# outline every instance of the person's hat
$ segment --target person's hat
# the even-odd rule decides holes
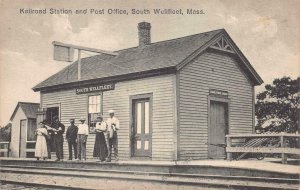
[[[97,119],[102,118],[104,117],[101,115],[97,115]]]
[[[74,121],[76,120],[72,118],[68,120],[71,121],[69,122]]]
[[[80,118],[79,121],[85,121],[87,119],[83,118]]]
[[[114,113],[114,110],[109,110],[108,112],[109,114]]]
[[[47,120],[45,118],[43,121],[39,122],[39,124],[47,124]]]

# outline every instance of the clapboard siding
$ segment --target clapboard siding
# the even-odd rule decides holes
[[[174,113],[175,99],[174,89],[175,87],[175,75],[163,75],[160,76],[115,83],[115,90],[103,92],[103,106],[104,118],[108,117],[107,113],[109,109],[114,109],[118,118],[120,121],[120,129],[118,133],[119,147],[119,153],[120,159],[130,159],[130,154],[129,150],[130,144],[129,138],[130,124],[130,101],[129,96],[134,95],[153,93],[152,118],[152,160],[170,160],[174,158],[174,136],[173,132],[174,128],[175,112]],[[61,115],[61,122],[68,127],[70,118],[75,118],[77,125],[80,117],[87,117],[88,99],[89,94],[76,95],[75,89],[46,93],[41,93],[41,101],[43,107],[49,107],[53,105],[60,105]],[[92,158],[95,136],[94,134],[90,134],[87,143],[87,157]],[[64,141],[64,152],[66,158],[68,153],[67,143]]]
[[[13,116],[11,131],[11,137],[10,150],[9,155],[10,153],[10,157],[20,157],[19,153],[20,151],[20,137],[21,133],[20,132],[20,128],[21,120],[26,120],[26,128],[28,124],[28,119],[25,114],[21,107],[19,106],[17,111],[14,117]]]
[[[209,88],[228,91],[230,101],[229,110],[229,133],[251,133],[253,122],[252,85],[241,70],[238,65],[237,61],[233,58],[227,55],[216,52],[205,52],[179,71],[178,75],[179,79],[179,107],[178,111],[179,123],[179,145],[180,159],[204,159],[208,157],[208,146],[206,145],[208,138],[208,104]]]
[[[87,104],[88,98],[87,94],[77,95],[76,96],[75,89],[71,90],[64,90],[55,92],[45,93],[41,93],[41,97],[42,107],[45,108],[55,106],[59,106],[60,108],[60,118],[61,122],[65,125],[66,129],[67,131],[67,127],[71,124],[69,124],[69,119],[71,118],[75,118],[75,124],[78,125],[79,123],[79,118],[83,117],[87,118]],[[87,143],[87,157],[90,158],[92,157],[92,153],[89,147],[93,146],[94,141],[95,137],[93,134],[90,134]],[[64,141],[64,157],[67,158],[69,157],[67,141],[65,139]]]
[[[104,96],[109,98],[105,99],[104,112],[105,114],[110,109],[114,109],[120,121],[121,128],[118,134],[120,137],[119,144],[123,144],[124,149],[122,157],[127,160],[130,156],[129,147],[130,146],[129,135],[130,116],[129,109],[129,97],[133,95],[153,93],[152,118],[152,159],[155,160],[173,159],[174,155],[173,142],[174,140],[173,131],[175,115],[174,111],[175,93],[174,95],[175,79],[175,75],[163,75],[165,76],[153,77],[150,78],[124,82],[116,84],[116,90],[104,92]]]

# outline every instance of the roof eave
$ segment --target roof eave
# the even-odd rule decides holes
[[[10,118],[10,121],[13,121],[14,118],[19,107],[20,107],[19,102],[18,102],[13,112],[13,113]]]
[[[47,91],[53,91],[61,89],[78,87],[79,86],[83,86],[93,84],[105,83],[112,82],[117,82],[130,80],[144,78],[160,75],[175,73],[176,71],[176,67],[174,66],[169,66],[171,67],[167,67],[138,72],[120,75],[111,76],[107,77],[92,79],[77,81],[72,82],[68,83],[53,85],[41,87],[34,87],[31,89],[35,92],[40,91],[42,92]]]
[[[246,67],[251,74],[253,79],[255,80],[253,81],[255,86],[263,84],[264,81],[263,80],[260,76],[252,66],[248,60],[238,47],[226,31],[225,29],[224,32],[224,36],[225,34],[229,41],[234,45],[237,52],[237,54],[239,57],[243,62]]]

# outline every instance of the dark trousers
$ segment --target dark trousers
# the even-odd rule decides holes
[[[63,159],[63,136],[61,135],[54,135],[54,142],[56,154],[56,156],[58,160]]]
[[[51,147],[52,140],[52,136],[51,139],[47,139],[46,141],[47,145],[48,159],[51,159],[51,149],[52,145]]]
[[[117,133],[115,130],[112,138],[109,138],[109,132],[108,135],[108,155],[107,160],[111,161],[109,160],[111,160],[112,148],[113,146],[114,150],[114,153],[115,159],[118,159],[118,138]]]
[[[72,146],[74,150],[74,155],[76,160],[77,158],[77,145],[76,140],[68,140],[68,144],[69,154],[69,159],[72,160],[72,154],[73,156],[72,151]]]

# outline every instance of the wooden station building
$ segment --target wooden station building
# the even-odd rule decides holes
[[[120,160],[136,159],[165,160],[183,160],[194,159],[225,158],[225,149],[213,144],[225,144],[225,134],[252,133],[254,129],[254,102],[255,98],[254,87],[263,83],[261,78],[224,29],[216,30],[175,39],[152,43],[150,33],[151,27],[150,23],[144,22],[138,24],[139,46],[115,51],[115,55],[101,54],[81,59],[81,65],[76,61],[34,87],[33,91],[39,91],[41,99],[40,106],[45,111],[47,119],[51,120],[56,114],[67,128],[70,118],[75,118],[78,125],[78,118],[85,117],[90,127],[90,133],[87,144],[87,157],[92,157],[95,135],[93,133],[96,114],[103,114],[105,120],[108,116],[108,110],[113,109],[120,122],[120,130],[118,131],[119,151]],[[65,158],[68,153],[66,140],[64,150]]]

